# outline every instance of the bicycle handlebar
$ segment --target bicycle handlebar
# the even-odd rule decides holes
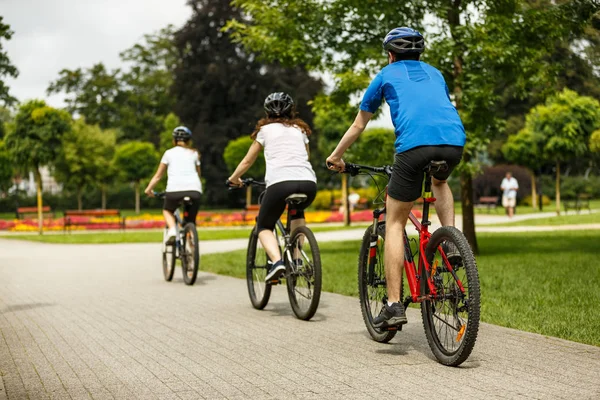
[[[242,183],[242,186],[238,186],[234,185],[228,180],[226,180],[225,184],[229,189],[230,190],[234,190],[249,186],[256,186],[265,187],[266,183],[261,181],[257,181],[252,178],[241,179]]]
[[[166,196],[166,192],[159,192],[153,191],[154,196],[158,198],[164,198]]]
[[[381,174],[384,174],[390,177],[392,173],[392,167],[388,165],[381,167],[376,167],[357,164],[349,163],[345,163],[345,169],[341,173],[347,173],[352,176],[356,176],[362,171],[368,171]],[[333,164],[327,164],[328,167]]]

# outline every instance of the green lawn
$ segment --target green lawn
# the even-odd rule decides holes
[[[600,301],[600,270],[597,259],[600,231],[551,232],[508,234],[478,234],[481,253],[477,258],[480,275],[482,298],[482,320],[489,323],[600,346],[600,314],[596,308]],[[357,261],[359,245],[358,241],[321,243],[323,269],[323,290],[357,297]],[[202,256],[201,269],[244,279],[245,250],[228,253]]]
[[[479,224],[476,226],[552,226],[574,224],[589,224],[600,223],[600,213],[596,212],[591,214],[587,211],[580,214],[573,214],[550,217],[531,219],[520,221],[509,222],[497,224]]]
[[[162,230],[150,231],[136,231],[132,230],[123,232],[103,232],[63,234],[52,234],[40,235],[36,234],[14,235],[0,235],[3,239],[26,240],[38,242],[50,243],[73,244],[99,244],[122,243],[144,243],[161,242],[163,235]],[[201,226],[198,230],[200,240],[218,240],[248,238],[252,228],[234,229],[202,229]],[[319,232],[349,229],[348,227],[336,225],[337,226],[319,226],[311,229],[315,232]],[[367,227],[365,224],[353,224],[350,229]]]

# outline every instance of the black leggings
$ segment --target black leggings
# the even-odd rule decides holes
[[[190,197],[191,203],[187,208],[188,215],[182,215],[183,219],[187,222],[192,222],[195,224],[201,196],[201,193],[197,191],[179,191],[177,192],[167,192],[165,196],[164,202],[163,209],[168,211],[174,214],[175,211],[183,201],[184,197]]]
[[[317,187],[315,182],[309,181],[286,181],[271,185],[267,188],[262,200],[257,220],[257,232],[264,230],[274,230],[277,221],[285,210],[287,197],[292,194],[298,193],[307,195],[307,200],[301,204],[295,205],[291,205],[290,219],[304,219],[304,209],[308,207],[313,201],[316,195]]]

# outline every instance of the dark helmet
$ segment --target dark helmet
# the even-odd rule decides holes
[[[191,139],[192,137],[192,133],[187,127],[183,126],[177,126],[173,131],[172,135],[174,140],[179,141],[183,140],[186,141]]]
[[[269,117],[287,116],[291,116],[294,105],[293,99],[287,94],[283,92],[275,92],[268,95],[264,102],[264,109]]]
[[[424,39],[421,33],[411,28],[403,27],[392,29],[385,37],[383,43],[383,48],[387,51],[391,51],[397,53],[421,53],[424,51],[425,45]]]

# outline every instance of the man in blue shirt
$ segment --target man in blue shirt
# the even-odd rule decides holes
[[[454,226],[454,207],[452,193],[446,181],[452,171],[460,162],[466,137],[463,125],[456,109],[450,101],[448,89],[442,74],[435,68],[419,60],[424,48],[424,37],[414,29],[402,27],[391,30],[383,41],[383,47],[387,51],[389,64],[380,71],[370,84],[361,103],[357,117],[327,161],[331,169],[344,170],[343,154],[363,131],[384,98],[389,106],[396,137],[395,144],[395,158],[392,177],[389,183],[386,210],[385,264],[388,302],[384,306],[380,315],[374,319],[374,328],[400,325],[407,322],[404,307],[399,297],[404,256],[403,233],[410,212],[414,203],[421,195],[424,174],[423,170],[431,161],[445,160],[449,170],[433,174],[433,193],[436,198],[435,208],[443,226]],[[460,256],[454,246],[448,246],[446,253],[450,260]]]

